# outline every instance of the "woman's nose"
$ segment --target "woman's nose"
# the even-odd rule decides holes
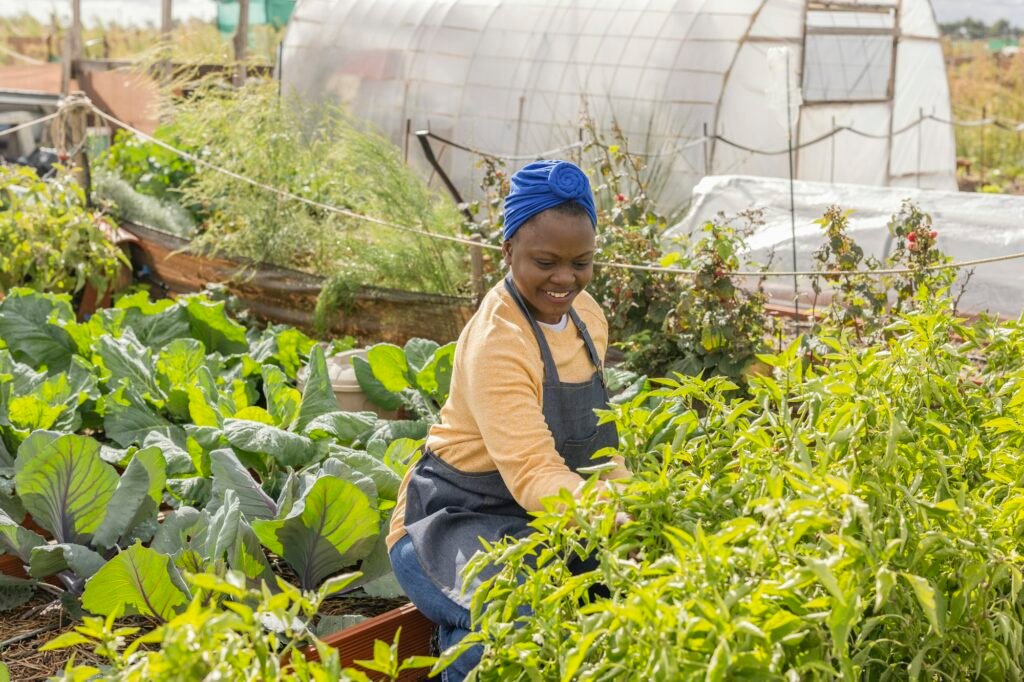
[[[554,283],[560,286],[572,286],[575,281],[575,275],[571,267],[558,267],[552,275],[551,280]]]

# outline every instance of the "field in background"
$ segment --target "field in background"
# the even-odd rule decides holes
[[[945,45],[954,119],[961,121],[973,121],[989,118],[997,119],[994,125],[956,128],[956,136],[960,186],[963,190],[1024,194],[1024,131],[1017,129],[1017,125],[1024,121],[1024,51],[1004,54],[990,51],[988,41],[946,41]]]
[[[64,50],[65,29],[54,20],[41,22],[27,14],[12,18],[0,18],[0,65],[26,64],[26,60],[11,54],[8,50],[37,61],[57,61]],[[84,57],[98,59],[145,59],[159,47],[160,29],[153,27],[125,27],[114,23],[87,25],[83,27]],[[233,52],[230,37],[223,36],[212,23],[191,19],[175,23],[171,39],[172,59],[177,62],[194,63],[226,63],[232,60]],[[250,59],[257,63],[273,64],[276,58],[277,47],[284,33],[269,26],[254,26],[250,35]]]

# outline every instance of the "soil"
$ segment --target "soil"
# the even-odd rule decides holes
[[[40,647],[60,635],[73,630],[78,622],[69,617],[52,595],[40,594],[21,607],[0,617],[0,659],[8,666],[11,680],[30,682],[46,680],[63,669],[73,654],[77,665],[95,665],[105,663],[104,659],[96,656],[88,646],[80,646],[48,652],[39,652]]]
[[[323,603],[319,612],[320,616],[333,615],[360,615],[369,618],[376,616],[409,603],[408,597],[392,598],[380,598],[367,596],[360,589],[351,593],[330,598]]]

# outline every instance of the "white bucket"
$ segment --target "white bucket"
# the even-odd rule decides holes
[[[333,392],[340,410],[350,412],[370,411],[385,419],[395,419],[397,415],[395,411],[386,411],[374,404],[363,392],[357,380],[354,367],[351,362],[352,358],[357,357],[367,360],[367,349],[354,349],[326,358],[326,363]],[[303,390],[304,382],[308,372],[308,366],[300,369],[297,379],[298,390]]]

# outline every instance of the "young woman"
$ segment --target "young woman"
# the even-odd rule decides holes
[[[541,500],[564,489],[577,492],[585,479],[576,470],[602,462],[591,457],[600,449],[618,445],[614,424],[598,425],[594,410],[607,407],[602,360],[607,346],[607,324],[599,305],[584,291],[592,276],[595,245],[596,213],[589,179],[576,165],[563,161],[532,162],[511,177],[511,190],[505,201],[504,260],[511,271],[504,281],[490,291],[460,336],[454,360],[450,396],[428,438],[423,456],[404,479],[387,539],[395,575],[414,604],[437,625],[441,650],[458,643],[471,629],[469,608],[474,584],[463,594],[462,568],[480,547],[480,537],[490,542],[528,533],[528,513],[543,510]],[[443,672],[444,681],[462,680],[480,660],[480,647],[474,647]],[[608,480],[630,476],[620,457],[613,457],[616,466],[602,476]]]

